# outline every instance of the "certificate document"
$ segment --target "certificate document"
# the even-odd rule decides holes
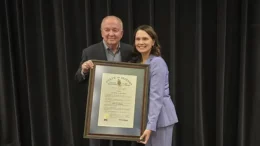
[[[133,75],[114,74],[110,73],[103,73],[102,76],[101,90],[100,97],[100,103],[98,119],[98,126],[114,127],[129,128],[133,128],[134,122],[134,115],[135,103],[137,76]]]

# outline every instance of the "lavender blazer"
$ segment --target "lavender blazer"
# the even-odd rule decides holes
[[[150,55],[149,59],[145,63],[150,65],[150,76],[149,101],[148,116],[148,120],[146,129],[154,131],[158,128],[167,126],[172,125],[178,122],[178,119],[176,114],[175,107],[173,103],[169,94],[169,83],[168,79],[169,73],[168,68],[163,58],[151,55]]]

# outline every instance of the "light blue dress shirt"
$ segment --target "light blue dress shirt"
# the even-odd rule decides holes
[[[108,47],[104,41],[103,39],[103,42],[107,58],[108,62],[109,61],[121,62],[121,58],[120,47],[120,42],[117,50],[115,53],[109,48]]]

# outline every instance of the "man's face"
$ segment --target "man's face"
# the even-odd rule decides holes
[[[111,46],[118,45],[119,41],[120,41],[123,35],[122,25],[119,20],[116,20],[118,19],[111,17],[113,18],[108,18],[103,21],[101,28],[101,32],[103,40],[105,41],[107,45]]]

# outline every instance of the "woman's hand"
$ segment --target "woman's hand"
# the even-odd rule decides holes
[[[140,138],[140,141],[137,142],[144,144],[148,144],[147,143],[150,137],[152,131],[150,130],[145,130]]]

